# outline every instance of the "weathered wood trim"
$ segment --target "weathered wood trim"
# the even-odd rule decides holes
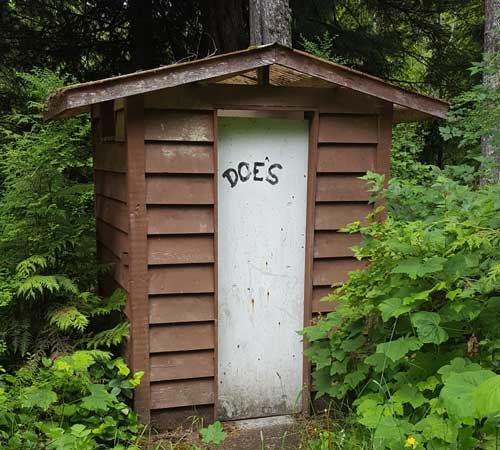
[[[385,176],[384,184],[387,185],[390,175],[390,160],[392,140],[393,109],[388,104],[379,116],[378,125],[379,141],[377,146],[376,161],[376,166],[375,170],[376,172]],[[384,220],[387,216],[387,210],[385,209],[377,215],[377,220]],[[375,206],[378,207],[384,203],[380,200]]]
[[[203,59],[105,79],[97,82],[85,83],[61,89],[49,97],[46,119],[60,116],[74,114],[88,109],[89,105],[191,83],[244,72],[275,64],[292,69],[310,76],[405,107],[439,118],[445,118],[449,107],[446,102],[404,89],[372,76],[313,56],[303,52],[294,50],[275,44],[257,47],[246,50]]]
[[[316,172],[317,174],[317,157],[318,143],[319,121],[319,114],[317,110],[309,113],[310,118],[309,135],[308,162],[307,197],[306,218],[305,276],[304,283],[304,327],[310,326],[312,315],[313,261],[314,246],[316,191],[317,185]],[[303,380],[304,388],[302,394],[302,412],[308,416],[310,407],[311,373],[311,366],[310,362],[304,354],[303,356]],[[304,341],[303,352],[308,348],[310,344]]]
[[[213,192],[214,204],[213,208],[214,232],[213,244],[214,258],[214,301],[213,305],[214,321],[214,377],[213,381],[214,385],[214,397],[213,420],[217,422],[218,416],[218,378],[218,319],[218,119],[217,110],[213,109],[213,120],[212,124],[213,128],[213,154],[212,152],[214,173],[213,180]]]
[[[132,318],[130,327],[131,331],[131,365],[133,371],[143,371],[144,375],[139,386],[134,391],[134,408],[143,422],[148,423],[150,419],[150,397],[149,329],[148,281],[147,248],[147,223],[146,202],[144,116],[143,99],[140,95],[126,98],[125,108],[126,143],[127,151],[127,201],[129,220],[129,291],[128,301],[131,307]]]
[[[274,47],[270,45],[256,48],[250,53],[246,50],[202,59],[192,62],[182,63],[110,78],[95,82],[85,83],[61,89],[49,97],[47,112],[45,116],[48,119],[59,116],[65,112],[77,109],[93,104],[111,100],[205,80],[234,73],[234,74],[244,72],[274,63]]]
[[[359,92],[379,98],[385,101],[425,113],[438,118],[445,118],[449,107],[448,103],[441,100],[398,87],[384,80],[314,56],[304,52],[276,46],[275,63],[338,85]]]
[[[385,102],[369,96],[344,89],[330,88],[309,88],[268,86],[264,87],[243,85],[192,85],[173,88],[144,95],[147,108],[156,109],[177,109],[202,110],[215,107],[220,110],[239,110],[296,111],[319,110],[320,113],[341,113],[378,114],[381,108]]]

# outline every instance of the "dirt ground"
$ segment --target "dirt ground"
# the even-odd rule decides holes
[[[185,433],[182,438],[171,436],[160,437],[156,442],[162,444],[163,449],[187,450],[194,444],[204,449],[217,450],[298,450],[301,436],[300,431],[301,427],[300,420],[297,420],[291,416],[281,416],[262,419],[257,419],[228,422],[224,422],[224,430],[228,435],[224,442],[218,445],[212,445],[206,446],[200,443],[198,432]],[[172,445],[174,441],[180,443],[177,445]]]

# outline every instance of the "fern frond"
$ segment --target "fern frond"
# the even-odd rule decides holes
[[[54,325],[63,331],[66,331],[71,328],[83,333],[89,322],[88,318],[83,314],[74,306],[66,306],[56,310],[51,314],[50,319],[50,324]]]
[[[113,328],[98,333],[89,339],[86,344],[87,348],[91,348],[96,349],[100,347],[104,347],[109,348],[116,345],[120,344],[123,340],[129,336],[129,324],[126,322],[124,322],[119,324]]]
[[[109,314],[114,311],[121,311],[124,306],[126,302],[126,292],[122,289],[116,289],[111,296],[105,299],[98,298],[96,303],[89,312],[90,317],[105,315]]]
[[[78,289],[74,283],[67,277],[60,275],[33,275],[20,282],[17,291],[17,295],[28,299],[35,299],[37,295],[42,295],[46,293],[54,294],[55,293],[65,293],[74,295],[78,295]]]
[[[34,255],[20,262],[16,267],[16,272],[24,278],[28,277],[40,270],[44,270],[47,268],[48,264],[47,258],[39,255]]]

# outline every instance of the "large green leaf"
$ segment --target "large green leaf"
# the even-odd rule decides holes
[[[81,406],[86,409],[92,411],[97,411],[101,410],[106,411],[108,410],[110,405],[116,400],[116,396],[109,393],[105,385],[97,384],[92,384],[88,386],[89,392],[90,390],[90,395],[82,398]]]
[[[435,414],[431,414],[420,421],[415,425],[415,429],[421,431],[425,438],[429,440],[436,438],[451,444],[456,442],[458,430],[458,426],[450,421]]]
[[[441,271],[443,269],[443,265],[446,259],[438,256],[433,256],[426,260],[416,257],[410,257],[400,262],[393,268],[392,273],[398,273],[407,275],[414,280],[417,278],[433,273]]]
[[[31,408],[36,407],[46,411],[51,405],[57,401],[57,394],[49,388],[40,388],[32,386],[27,388],[23,389],[21,397],[21,403],[22,407],[27,408]]]
[[[410,311],[412,306],[404,305],[403,300],[399,298],[391,298],[386,300],[379,305],[378,308],[382,313],[382,318],[384,322],[388,321],[391,318],[399,317],[401,315]]]
[[[493,414],[500,413],[500,374],[495,376],[491,377],[478,386],[473,393],[474,406],[478,417],[485,417]]]
[[[473,399],[473,394],[476,388],[486,380],[496,375],[488,370],[479,370],[477,371],[467,371],[460,373],[453,373],[447,378],[440,394],[440,399],[444,407],[447,409],[449,417],[454,420],[458,420],[469,424],[473,424],[473,420],[476,416],[476,410]]]
[[[448,339],[448,333],[440,326],[441,318],[437,313],[424,311],[412,314],[411,319],[413,326],[416,328],[418,336],[422,342],[427,343],[441,344]]]
[[[422,343],[417,338],[413,337],[403,337],[396,340],[377,345],[376,352],[383,354],[394,362],[398,361],[405,356],[408,352],[417,350],[422,347]]]

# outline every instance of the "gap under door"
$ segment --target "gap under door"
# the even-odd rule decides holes
[[[304,327],[304,283],[309,121],[299,119],[219,117],[218,139],[218,415],[220,420],[229,420],[289,414],[302,410],[303,368],[303,339],[296,333]]]

